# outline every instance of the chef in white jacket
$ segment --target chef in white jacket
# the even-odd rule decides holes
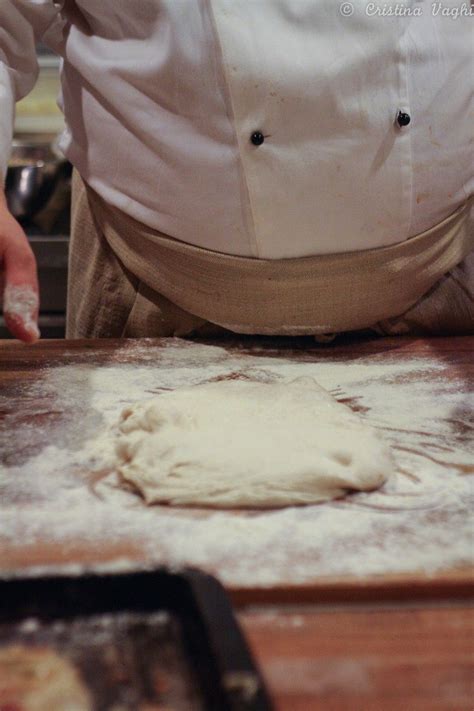
[[[60,146],[74,167],[67,333],[69,337],[182,335],[227,330],[239,333],[320,335],[370,327],[381,333],[465,333],[473,330],[474,164],[474,21],[467,3],[412,0],[402,3],[341,2],[337,0],[19,0],[0,0],[0,175],[5,177],[11,141],[15,102],[32,90],[37,74],[35,43],[41,39],[62,57],[60,104],[67,122]],[[0,197],[0,254],[5,272],[5,316],[12,333],[26,342],[36,341],[37,289],[34,259],[23,232]]]

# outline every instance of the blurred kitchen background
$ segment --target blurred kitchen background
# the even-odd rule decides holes
[[[24,228],[37,259],[39,275],[41,306],[39,320],[39,327],[44,338],[63,338],[65,330],[67,266],[70,214],[71,166],[57,149],[56,144],[64,125],[63,117],[57,105],[57,97],[60,85],[59,76],[59,59],[45,47],[39,44],[37,51],[40,69],[38,81],[33,91],[17,105],[13,147],[6,179],[6,195],[10,209]],[[0,339],[9,337],[2,317],[0,317]]]

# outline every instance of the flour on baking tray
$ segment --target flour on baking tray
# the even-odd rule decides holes
[[[442,377],[447,367],[436,354],[398,362],[387,353],[362,355],[349,362],[306,357],[300,362],[284,357],[229,351],[222,347],[170,341],[168,349],[129,341],[101,367],[83,363],[45,369],[41,378],[25,390],[41,411],[41,399],[53,396],[56,410],[73,415],[57,429],[48,425],[23,425],[16,437],[36,445],[21,464],[8,464],[0,471],[0,495],[4,503],[0,513],[0,538],[29,545],[41,541],[65,544],[79,540],[92,544],[130,544],[141,550],[147,563],[196,566],[217,574],[227,586],[249,586],[307,582],[325,576],[364,575],[437,570],[472,564],[473,530],[470,514],[472,508],[473,436],[471,397],[460,372],[454,379]],[[124,406],[173,388],[231,377],[273,381],[309,375],[341,401],[354,408],[370,424],[381,429],[393,448],[399,469],[379,491],[355,494],[331,503],[269,511],[225,512],[146,507],[139,496],[120,487],[116,474],[108,469],[112,454],[111,428]],[[128,564],[120,559],[120,570]]]

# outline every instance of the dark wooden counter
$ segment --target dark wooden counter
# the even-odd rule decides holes
[[[292,585],[291,581],[270,587],[229,585],[228,590],[238,609],[238,615],[279,711],[471,711],[473,707],[474,637],[473,616],[470,602],[473,579],[472,569],[455,567],[432,575],[415,572],[358,578],[343,576]],[[15,432],[25,424],[32,425],[32,450],[45,429],[54,433],[67,415],[50,407],[37,408],[30,388],[45,370],[64,365],[106,364],[120,356],[120,363],[138,363],[133,351],[123,350],[123,342],[111,341],[44,341],[30,348],[11,341],[0,342],[0,441],[3,452],[9,451],[10,463],[15,461]],[[343,362],[384,352],[401,361],[433,355],[444,364],[443,378],[464,381],[467,393],[474,383],[474,338],[433,339],[348,339],[330,346],[316,346],[308,339],[242,339],[226,342],[226,348],[237,348],[239,353],[264,354],[268,359],[283,354],[299,362],[308,357]],[[17,573],[35,566],[105,563],[126,557],[140,565],[148,561],[138,538],[94,545],[84,540],[51,541],[46,538],[39,540],[0,542],[0,570]],[[18,497],[18,517],[22,516],[22,498]],[[461,435],[472,438],[472,431]]]

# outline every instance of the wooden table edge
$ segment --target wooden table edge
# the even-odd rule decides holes
[[[425,573],[388,575],[360,578],[321,578],[320,581],[289,586],[257,586],[251,587],[225,586],[232,603],[237,607],[256,604],[310,604],[379,603],[423,601],[438,601],[458,599],[464,601],[474,600],[474,570],[464,569],[457,571],[440,572],[429,575]]]

